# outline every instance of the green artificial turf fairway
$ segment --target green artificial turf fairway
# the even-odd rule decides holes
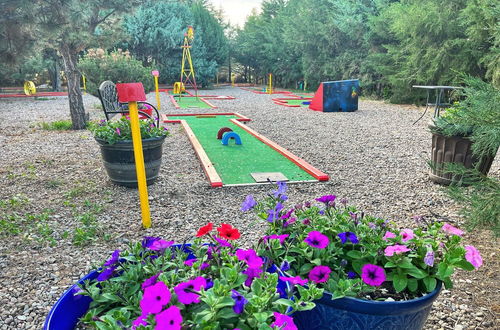
[[[195,97],[184,96],[179,98],[178,97],[174,97],[175,100],[179,106],[179,107],[184,109],[187,108],[195,108],[208,109],[213,107],[209,105],[205,102],[199,98]]]
[[[249,173],[258,172],[281,172],[291,181],[316,181],[316,179],[269,146],[260,141],[244,130],[228,120],[238,117],[231,115],[217,115],[219,116],[208,118],[196,118],[196,116],[169,116],[168,120],[186,120],[207,154],[221,178],[224,185],[233,184],[243,184],[256,183]],[[217,140],[217,133],[221,127],[228,127],[241,136],[242,145],[235,145],[234,140],[230,140],[227,146],[222,145],[221,140]]]

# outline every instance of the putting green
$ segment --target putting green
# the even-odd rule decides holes
[[[261,172],[280,172],[284,175],[291,181],[318,181],[305,171],[269,146],[256,138],[243,129],[228,120],[238,118],[233,115],[218,115],[214,117],[204,118],[193,116],[168,116],[168,120],[186,120],[193,132],[205,151],[221,179],[224,185],[237,184],[250,184],[255,182],[250,173]],[[230,140],[228,145],[224,146],[217,138],[218,130],[223,127],[229,127],[241,137],[242,145],[235,145],[234,140]]]
[[[291,99],[287,100],[281,100],[279,101],[287,104],[290,105],[298,105],[303,107],[307,107],[310,105],[308,104],[303,104],[303,102],[309,102],[312,100],[308,99]]]
[[[214,108],[200,98],[189,96],[184,96],[179,98],[178,97],[174,97],[175,100],[180,108],[184,109],[189,108],[198,108],[205,109]]]

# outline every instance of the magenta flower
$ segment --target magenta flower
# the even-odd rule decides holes
[[[400,233],[402,237],[402,241],[405,242],[406,242],[414,238],[415,236],[413,230],[409,229],[403,229]]]
[[[362,267],[362,272],[361,277],[364,283],[365,283],[371,286],[378,286],[382,284],[386,279],[386,275],[384,270],[382,267],[375,265],[371,264],[367,264]]]
[[[432,250],[428,250],[424,258],[424,263],[429,266],[432,267],[433,267],[434,263],[434,251]]]
[[[337,235],[341,240],[342,244],[344,244],[349,240],[351,243],[355,244],[359,243],[359,241],[356,235],[352,232],[342,232],[344,233],[340,233]]]
[[[290,330],[298,330],[297,326],[294,324],[293,319],[291,316],[287,316],[287,315],[276,312],[274,312],[275,321],[270,325],[273,329]]]
[[[404,245],[396,245],[398,244],[391,246],[387,246],[384,251],[386,257],[387,256],[392,256],[395,254],[402,254],[402,253],[410,251],[410,249]]]
[[[135,330],[137,327],[142,326],[146,326],[148,325],[147,320],[148,315],[147,313],[143,313],[136,319],[132,322],[132,328],[130,329]]]
[[[477,269],[482,266],[483,262],[482,258],[479,252],[475,247],[470,245],[466,245],[465,247],[466,251],[465,257],[468,262],[469,262]]]
[[[155,329],[176,330],[180,330],[183,319],[180,310],[177,306],[173,305],[168,308],[162,312],[155,316],[156,325]]]
[[[294,212],[294,208],[291,209],[286,213],[280,217],[280,219],[285,220],[289,218],[290,218],[291,214]]]
[[[285,281],[289,282],[294,285],[298,285],[297,284],[302,286],[307,284],[307,279],[303,279],[299,276],[291,277],[280,276],[279,278],[283,281]]]
[[[302,223],[307,226],[308,225],[312,222],[311,221],[309,218],[307,218],[303,220]]]
[[[322,283],[328,281],[329,277],[330,272],[331,274],[331,269],[327,266],[319,265],[321,266],[315,266],[309,273],[309,280],[310,280],[316,283]]]
[[[244,212],[248,211],[253,208],[257,205],[257,203],[253,197],[252,195],[248,195],[245,200],[242,204],[241,207],[241,211]]]
[[[389,231],[386,231],[386,232],[382,239],[386,241],[391,238],[396,238],[397,236],[397,235]]]
[[[193,266],[193,264],[198,260],[195,258],[191,258],[193,259],[189,259],[185,261],[184,260],[184,265],[191,267]]]
[[[150,246],[149,249],[155,251],[160,251],[164,250],[168,248],[174,244],[174,241],[167,241],[160,239],[159,240],[155,240]]]
[[[321,202],[327,205],[331,202],[334,202],[336,198],[336,196],[334,195],[325,195],[323,196],[315,199],[316,201]]]
[[[242,272],[243,274],[247,275],[247,278],[244,283],[246,286],[250,287],[252,283],[254,278],[260,278],[261,274],[264,271],[260,268],[247,268],[246,270]]]
[[[115,250],[112,254],[111,258],[107,260],[104,264],[104,267],[107,267],[115,265],[119,260],[119,256],[120,250]]]
[[[243,312],[244,308],[244,307],[248,302],[248,300],[236,290],[232,290],[231,297],[233,299],[235,303],[233,307],[233,311],[237,314],[241,314]]]
[[[203,270],[209,267],[210,265],[208,263],[204,262],[200,265],[199,269],[202,270]]]
[[[262,267],[263,263],[263,262],[262,258],[258,256],[254,249],[249,249],[247,250],[239,249],[236,251],[236,255],[238,259],[246,262],[249,268],[257,268]]]
[[[183,282],[179,284],[174,288],[174,292],[175,292],[179,301],[184,304],[199,303],[201,298],[197,292],[203,287],[205,288],[207,283],[205,278],[201,277],[201,276],[187,282]]]
[[[159,240],[162,238],[158,237],[151,237],[147,236],[142,240],[141,244],[144,249],[149,249],[154,242]]]
[[[160,274],[161,274],[161,270],[159,273],[147,279],[142,283],[141,288],[143,290],[150,286],[155,285]]]
[[[158,282],[151,286],[147,287],[144,291],[143,297],[140,302],[140,306],[143,314],[154,313],[159,313],[163,308],[163,307],[169,303],[171,296],[170,292],[168,288],[164,282]]]
[[[449,223],[445,223],[442,227],[442,230],[448,233],[453,235],[462,236],[464,232],[461,230],[453,226],[448,224]]]
[[[117,126],[116,131],[116,133],[120,136],[121,136],[121,132],[119,128]]]
[[[221,238],[215,237],[213,238],[223,247],[227,247],[232,248],[232,246],[228,241]]]
[[[329,240],[327,236],[318,231],[310,231],[304,241],[305,242],[309,245],[309,246],[321,249],[323,249],[327,247],[329,243]]]
[[[114,274],[114,270],[115,272],[116,267],[110,267],[105,269],[98,275],[97,280],[98,281],[100,282],[105,281],[112,277]]]
[[[296,222],[297,220],[297,218],[293,217],[290,218],[286,221],[283,223],[283,227],[287,227],[292,224]]]
[[[289,237],[289,234],[278,235],[274,234],[274,235],[265,236],[264,235],[263,240],[266,241],[273,239],[278,239],[280,242],[280,244],[283,244],[286,238]]]

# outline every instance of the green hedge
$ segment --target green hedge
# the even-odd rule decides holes
[[[101,49],[89,49],[85,55],[80,60],[78,66],[87,79],[87,91],[91,94],[97,96],[97,90],[99,85],[104,81],[109,80],[116,83],[142,82],[146,93],[150,92],[154,90],[154,79],[151,74],[152,68],[143,66],[142,62],[132,57],[128,51],[123,51],[120,49],[111,52],[107,52]]]

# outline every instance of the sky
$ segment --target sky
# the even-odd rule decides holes
[[[226,19],[226,21],[230,21],[232,25],[237,25],[243,27],[246,18],[251,12],[254,7],[259,11],[262,0],[210,0],[213,4],[216,9],[222,8]]]

